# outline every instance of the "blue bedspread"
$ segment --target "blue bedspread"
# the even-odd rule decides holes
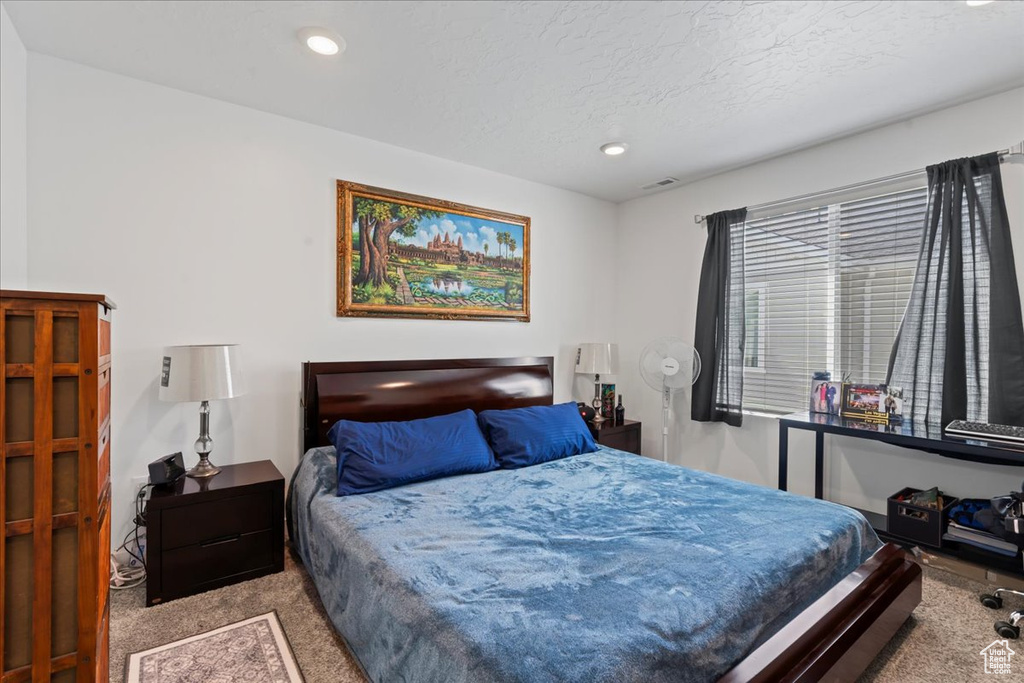
[[[527,468],[447,478],[359,496],[335,497],[335,449],[321,448],[308,451],[292,483],[293,540],[315,582],[329,616],[374,682],[567,681],[713,681],[868,557],[881,544],[864,518],[851,509],[607,449]]]

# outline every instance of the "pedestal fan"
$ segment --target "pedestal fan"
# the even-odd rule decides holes
[[[679,338],[671,337],[663,337],[653,341],[646,346],[640,357],[640,372],[645,382],[653,388],[662,392],[663,421],[662,428],[662,459],[667,462],[668,442],[668,428],[672,397],[676,391],[690,387],[700,374],[701,364],[700,356],[694,348]]]

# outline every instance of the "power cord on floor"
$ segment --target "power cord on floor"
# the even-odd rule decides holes
[[[144,528],[146,524],[146,497],[147,489],[153,484],[148,484],[139,490],[135,500],[135,514],[133,520],[133,529],[126,534],[121,545],[111,555],[110,565],[111,569],[110,584],[111,589],[122,590],[137,587],[145,582],[147,575],[147,570],[143,542],[140,537],[140,528]],[[118,553],[122,550],[132,559],[123,565],[118,565]],[[134,541],[134,551],[130,544]],[[137,567],[132,561],[138,561]]]

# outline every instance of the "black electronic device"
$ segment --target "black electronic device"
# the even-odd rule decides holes
[[[149,464],[149,484],[156,486],[160,486],[172,484],[185,473],[182,453],[178,452],[160,458]]]
[[[596,413],[594,408],[587,404],[582,402],[578,402],[577,404],[580,414],[584,421],[589,422],[594,419]]]

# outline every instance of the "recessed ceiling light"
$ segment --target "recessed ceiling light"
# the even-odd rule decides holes
[[[995,0],[966,0],[966,5],[970,7],[976,7],[983,6],[989,4]]]
[[[610,142],[601,146],[600,149],[604,154],[611,156],[618,156],[624,154],[628,148],[628,144],[621,142]]]
[[[323,55],[333,55],[338,53],[339,48],[336,42],[325,36],[310,36],[306,41],[307,46],[316,53]]]
[[[302,41],[309,49],[318,54],[325,56],[332,56],[344,51],[346,46],[345,41],[334,32],[327,29],[315,27],[309,27],[299,30],[299,36]]]

